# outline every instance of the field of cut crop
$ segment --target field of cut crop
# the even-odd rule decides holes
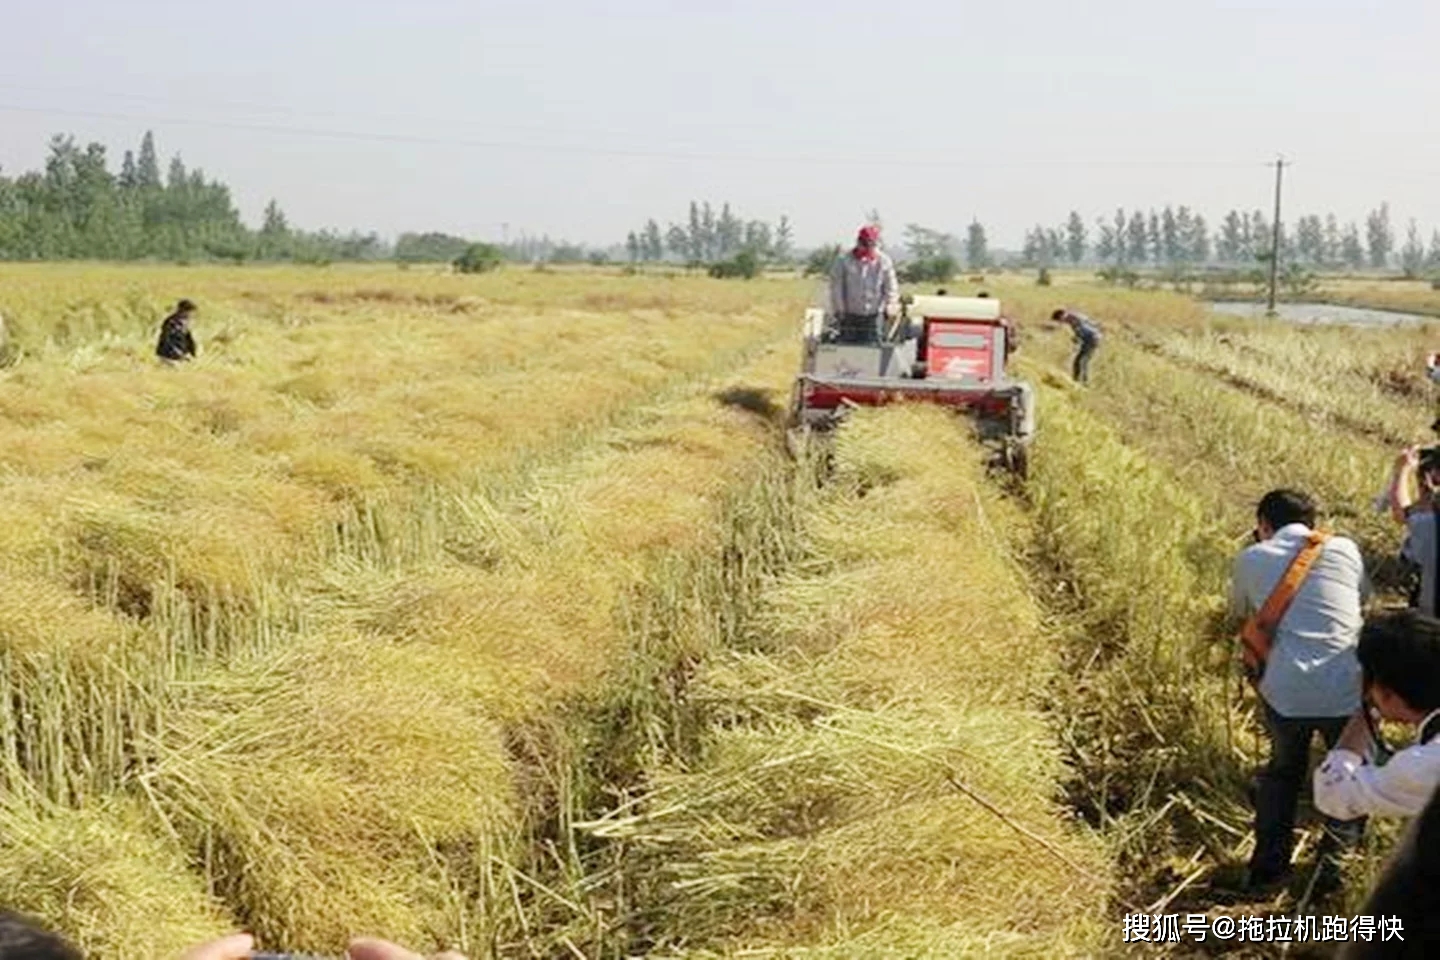
[[[101,958],[168,957],[195,940],[243,926],[269,947],[334,955],[355,932],[489,956],[1090,957],[1117,950],[1122,912],[1208,909],[1218,877],[1246,856],[1245,788],[1258,740],[1218,618],[1229,565],[1260,492],[1286,483],[1311,489],[1383,574],[1399,532],[1371,507],[1396,443],[1422,435],[1434,414],[1418,362],[1430,345],[1426,331],[1362,333],[1215,320],[1178,295],[1106,291],[1078,280],[1052,292],[1013,280],[989,286],[1022,322],[1021,372],[1040,386],[1040,433],[1026,484],[997,483],[962,425],[932,409],[865,411],[845,427],[825,466],[785,456],[781,430],[810,282],[508,270],[477,278],[419,270],[32,266],[0,271],[0,307],[9,331],[0,383],[0,786],[0,901],[41,915]],[[1067,336],[1046,320],[1057,295],[1097,316],[1109,334],[1087,390],[1066,381]],[[156,323],[181,295],[200,303],[198,361],[167,369],[150,356]],[[1355,898],[1389,839],[1352,869]]]

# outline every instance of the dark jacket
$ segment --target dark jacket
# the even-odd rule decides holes
[[[164,319],[156,351],[157,357],[168,360],[184,360],[194,357],[196,353],[196,345],[188,324],[189,318],[187,314],[175,313]]]

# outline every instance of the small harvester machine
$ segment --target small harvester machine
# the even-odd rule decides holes
[[[900,317],[885,329],[871,321],[858,324],[815,307],[806,311],[802,368],[794,387],[790,425],[791,451],[814,435],[834,430],[854,408],[901,402],[924,402],[948,407],[974,420],[979,438],[993,448],[999,465],[1023,477],[1026,472],[1029,445],[1034,429],[1034,390],[1028,383],[1010,377],[1006,368],[1008,326],[999,299],[985,297],[917,296],[906,299]]]

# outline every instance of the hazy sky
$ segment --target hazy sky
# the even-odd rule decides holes
[[[109,144],[113,163],[153,127],[164,159],[173,151],[229,183],[250,222],[273,195],[297,225],[379,230],[440,229],[481,237],[541,232],[591,242],[614,242],[647,217],[680,220],[690,197],[730,200],[743,215],[771,219],[788,212],[803,244],[848,237],[869,207],[879,208],[892,231],[909,220],[959,232],[976,215],[1000,245],[1017,245],[1024,228],[1080,208],[1088,220],[1115,207],[1187,203],[1211,216],[1233,206],[1269,208],[1273,173],[1264,165],[1279,151],[1297,162],[1287,174],[1287,214],[1332,210],[1349,219],[1388,199],[1402,228],[1407,217],[1440,227],[1439,4],[1434,0],[1274,0],[1257,3],[1094,0],[835,2],[500,2],[445,0],[187,0],[0,0],[0,166],[11,173],[40,166],[49,134],[62,131]]]

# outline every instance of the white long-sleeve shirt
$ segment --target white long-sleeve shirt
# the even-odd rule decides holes
[[[1416,817],[1425,807],[1440,782],[1440,724],[1435,723],[1440,717],[1439,709],[1429,715],[1421,725],[1422,737],[1428,734],[1430,738],[1400,751],[1382,766],[1366,763],[1361,756],[1349,750],[1337,748],[1329,752],[1324,761],[1315,771],[1313,779],[1314,803],[1324,813],[1341,821],[1370,816]]]
[[[898,312],[899,302],[897,278],[891,257],[881,251],[877,251],[872,259],[859,259],[850,251],[838,257],[832,268],[830,280],[831,314],[837,317],[845,315],[872,316],[881,314],[892,315]]]

